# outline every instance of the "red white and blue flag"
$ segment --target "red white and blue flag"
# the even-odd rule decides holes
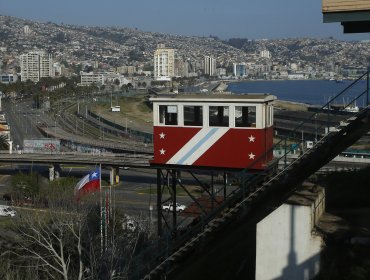
[[[100,189],[100,173],[99,169],[95,169],[97,170],[91,172],[85,176],[79,181],[75,187],[74,191],[75,197],[79,198],[80,197],[85,194],[97,191],[101,190]]]

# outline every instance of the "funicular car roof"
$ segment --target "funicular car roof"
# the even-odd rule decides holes
[[[244,103],[248,102],[255,103],[261,103],[270,102],[276,99],[276,96],[269,94],[265,94],[252,93],[248,94],[207,94],[209,95],[201,94],[163,94],[159,95],[151,96],[150,101],[155,102],[203,102],[208,103],[206,102],[213,103],[217,102],[234,103]]]

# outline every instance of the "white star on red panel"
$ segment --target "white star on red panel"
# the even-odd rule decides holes
[[[166,133],[165,135],[162,131],[159,135],[160,137],[160,139],[165,139]]]
[[[249,155],[248,153],[249,159],[254,160],[255,156],[253,153],[250,153]]]
[[[160,155],[165,155],[165,151],[166,152],[163,148],[160,150]]]
[[[255,138],[252,134],[249,138],[248,136],[249,142],[255,142]]]

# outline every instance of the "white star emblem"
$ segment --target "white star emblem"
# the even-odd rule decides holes
[[[249,138],[248,136],[249,142],[255,142],[255,138],[252,134]]]
[[[159,135],[160,137],[160,139],[165,139],[166,133],[165,135],[162,131]]]
[[[97,177],[97,172],[93,172],[91,176],[92,178]]]
[[[161,155],[165,155],[165,151],[166,152],[163,148],[160,150],[160,153]]]
[[[255,157],[256,156],[252,153],[250,153],[249,155],[248,153],[249,159],[253,160]]]

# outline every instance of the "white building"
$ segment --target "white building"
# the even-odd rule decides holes
[[[116,68],[116,72],[122,74],[133,74],[137,72],[136,67],[134,66],[121,66]]]
[[[224,68],[217,68],[216,71],[218,76],[226,76],[226,69]]]
[[[217,75],[216,68],[216,59],[213,59],[215,58],[209,56],[205,56],[204,59],[204,74],[207,75],[211,76],[215,76]]]
[[[247,75],[247,67],[246,63],[233,63],[233,75],[236,77],[246,77]]]
[[[31,34],[31,30],[29,26],[27,25],[25,25],[23,29],[24,33],[25,34],[27,35]]]
[[[171,48],[166,48],[164,44],[159,44],[156,49],[154,55],[154,78],[157,79],[162,77],[166,78],[170,78],[175,76],[175,50]]]
[[[55,75],[53,64],[53,59],[51,54],[47,54],[41,51],[31,52],[21,55],[20,57],[21,77],[21,81],[25,81],[30,80],[34,82],[38,82],[42,77],[54,77]]]
[[[15,74],[1,74],[0,77],[0,83],[8,84],[13,83],[14,83],[18,80],[18,76]]]
[[[267,50],[262,50],[260,53],[260,57],[263,58],[269,58],[267,59],[271,58],[271,53]]]
[[[118,80],[119,83],[116,85],[121,86],[124,84],[128,84],[130,82],[124,77],[126,76],[118,74],[111,72],[82,72],[81,70],[80,74],[81,78],[81,81],[80,85],[82,86],[86,86],[94,84],[99,85],[113,84],[117,83],[114,81]]]
[[[288,79],[293,80],[299,80],[306,79],[306,77],[304,73],[296,73],[292,74],[288,74]]]

